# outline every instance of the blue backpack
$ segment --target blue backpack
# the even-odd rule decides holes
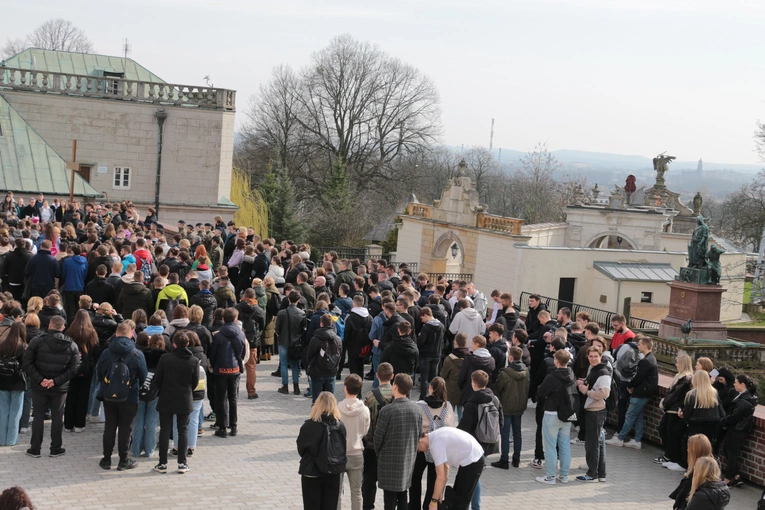
[[[345,320],[341,317],[336,316],[332,314],[332,318],[334,322],[337,335],[339,336],[341,340],[344,340]]]

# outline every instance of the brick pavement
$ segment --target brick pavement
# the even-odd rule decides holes
[[[258,364],[260,399],[240,402],[239,436],[220,440],[208,432],[199,439],[196,453],[190,460],[191,471],[183,475],[171,472],[163,476],[150,470],[158,460],[141,458],[137,469],[124,472],[100,470],[98,464],[103,426],[90,424],[82,434],[65,433],[64,442],[67,452],[65,457],[33,459],[23,454],[28,447],[29,435],[22,435],[20,444],[11,448],[0,448],[0,487],[20,485],[26,488],[39,509],[151,508],[156,509],[219,508],[300,509],[302,505],[295,440],[301,424],[308,417],[310,401],[302,396],[286,396],[276,393],[280,380],[269,375],[276,365],[276,360]],[[502,470],[487,468],[482,477],[483,493],[482,508],[491,510],[510,508],[520,505],[529,510],[554,508],[626,510],[635,509],[670,509],[672,503],[667,497],[682,476],[652,464],[651,459],[661,454],[658,448],[647,445],[642,451],[608,448],[608,483],[586,484],[572,480],[568,485],[544,486],[533,481],[541,472],[527,466],[533,452],[534,423],[532,411],[528,411],[523,422],[524,443],[521,469]],[[734,490],[729,510],[755,509],[760,488],[748,486]],[[572,446],[572,467],[584,463],[584,447]],[[350,508],[346,481],[343,508]],[[342,399],[342,388],[337,386],[336,396]],[[381,508],[382,496],[380,491],[377,508]],[[372,385],[365,381],[365,391]],[[573,469],[572,475],[584,473]]]

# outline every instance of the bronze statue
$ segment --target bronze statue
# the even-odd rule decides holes
[[[662,153],[653,159],[654,170],[657,172],[656,183],[657,185],[662,186],[664,185],[664,174],[668,169],[668,164],[672,162],[677,157],[665,155],[665,153]]]
[[[725,253],[725,250],[713,243],[710,247],[706,255],[708,260],[709,273],[708,274],[708,283],[714,285],[719,285],[721,274],[721,265],[720,258],[721,254]]]
[[[701,214],[701,211],[703,203],[703,199],[699,191],[693,198],[693,213],[697,216]]]
[[[688,268],[705,268],[707,265],[707,245],[709,237],[709,229],[702,216],[697,216],[697,226],[688,245]]]

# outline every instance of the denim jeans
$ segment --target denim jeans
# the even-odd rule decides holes
[[[628,434],[634,425],[635,430],[634,439],[637,442],[642,442],[644,423],[643,409],[650,399],[647,397],[632,397],[630,400],[629,406],[626,413],[624,425],[618,434],[618,438],[623,441],[625,440]]]
[[[458,422],[461,421],[463,413],[463,406],[461,405],[454,405],[453,408],[458,420]]]
[[[205,416],[204,411],[204,400],[202,400],[202,404],[199,408],[199,414],[196,424],[197,422],[197,432],[203,429],[204,420]]]
[[[379,351],[376,355],[375,352],[376,348],[373,348],[372,357],[372,363],[375,376],[373,382],[373,388],[379,387],[379,381],[377,377],[377,371],[379,366],[381,362],[381,354]]]
[[[292,374],[293,384],[299,384],[299,360],[289,360],[288,353],[289,347],[287,346],[279,345],[279,356],[282,382],[283,386],[288,384],[288,368],[291,369]]]
[[[189,421],[187,429],[188,431],[188,448],[194,449],[197,443],[198,433],[200,420],[200,410],[203,406],[203,400],[193,400],[193,409],[189,417]],[[177,426],[177,415],[173,415],[173,444],[174,448],[178,448],[179,442],[179,436]]]
[[[139,401],[137,414],[135,418],[132,434],[131,454],[135,457],[139,457],[142,451],[145,452],[146,457],[151,457],[155,450],[157,442],[157,428],[159,417],[156,407],[159,398],[156,398],[150,402]]]
[[[570,444],[570,436],[571,422],[564,422],[558,419],[557,415],[545,413],[543,419],[542,433],[543,437],[545,460],[545,473],[547,477],[555,477],[556,469],[558,462],[558,457],[560,457],[560,477],[567,477],[569,473],[571,459]]]
[[[335,376],[330,376],[328,377],[311,377],[312,403],[314,403],[322,391],[327,391],[334,394],[335,386]]]
[[[513,461],[520,460],[520,455],[522,447],[521,420],[523,415],[505,415],[504,420],[503,427],[501,431],[501,453],[500,460],[503,462],[509,462],[510,437],[511,431],[513,436]]]
[[[19,431],[19,421],[22,413],[24,401],[24,391],[0,391],[0,446],[12,446],[17,444]]]
[[[101,383],[97,376],[96,370],[94,370],[90,389],[89,406],[89,412],[92,417],[96,417],[100,415],[101,402],[95,397],[100,389]]]
[[[472,497],[471,502],[471,510],[480,510],[481,490],[481,484],[479,479],[476,484]]]

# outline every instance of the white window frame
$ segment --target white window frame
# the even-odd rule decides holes
[[[130,167],[114,167],[114,171],[113,175],[112,184],[113,189],[130,190],[131,186],[132,172]],[[119,179],[119,184],[117,183],[117,179]]]

